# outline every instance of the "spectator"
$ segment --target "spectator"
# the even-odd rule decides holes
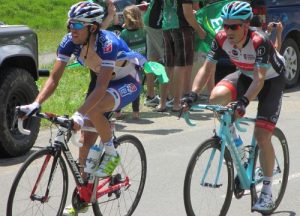
[[[146,36],[143,27],[143,22],[141,14],[141,12],[137,6],[136,5],[132,5],[124,8],[123,14],[124,20],[124,28],[121,33],[120,36],[127,44],[132,50],[138,52],[143,55],[145,56],[146,54]],[[133,111],[132,116],[133,119],[139,119],[140,115],[139,111],[140,101],[140,97],[139,95],[132,103],[132,107]],[[121,110],[117,110],[115,114],[115,115],[117,119],[122,117],[122,115]]]
[[[162,14],[163,0],[151,0],[147,10],[144,15],[144,28],[146,32],[147,53],[147,57],[149,61],[154,61],[163,62],[164,54],[163,36],[162,31]],[[144,105],[149,106],[157,106],[160,101],[159,97],[156,95],[154,86],[155,76],[152,74],[146,74],[147,93]]]
[[[273,30],[276,30],[276,34],[275,39],[274,46],[277,51],[280,52],[281,46],[282,45],[281,41],[282,41],[281,37],[283,29],[282,23],[280,21],[278,22],[269,22],[267,26],[265,33],[270,36],[271,35]],[[258,29],[262,30],[262,23],[259,16],[255,15],[252,19],[250,23],[251,26],[254,27],[258,28]]]
[[[188,89],[184,89],[185,84],[190,85],[191,74],[193,62],[194,50],[194,36],[193,38],[194,31],[198,34],[201,39],[205,39],[206,33],[197,22],[194,15],[192,0],[164,0],[163,17],[163,25],[162,23],[165,52],[165,60],[166,70],[171,81],[173,79],[173,75],[177,75],[174,84],[174,102],[172,111],[176,112],[180,110],[180,100],[185,90],[188,91]],[[166,105],[167,95],[170,88],[169,84],[162,85],[161,92],[161,100],[159,105],[156,110],[160,112],[166,111]]]

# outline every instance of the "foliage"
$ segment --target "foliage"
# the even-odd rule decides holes
[[[1,7],[0,14],[0,20],[6,24],[15,25],[27,25],[33,29],[38,33],[39,43],[39,53],[54,52],[61,40],[62,36],[66,33],[66,29],[67,13],[71,5],[79,1],[74,0],[50,0],[46,1],[42,0],[16,0],[12,1],[6,0],[0,0]]]

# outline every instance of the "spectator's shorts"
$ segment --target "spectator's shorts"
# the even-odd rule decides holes
[[[146,26],[144,26],[144,28],[146,32],[146,36],[147,54],[147,59],[151,61],[158,61],[163,62],[164,58],[164,53],[163,36],[162,29],[157,29]]]
[[[272,132],[278,120],[281,108],[283,91],[285,84],[284,72],[278,76],[270,79],[265,80],[264,85],[258,95],[258,104],[256,122],[256,127],[263,128]],[[244,75],[238,71],[228,75],[222,80],[217,84],[217,87],[221,85],[227,87],[231,92],[232,97],[232,101],[234,101],[241,97],[245,94],[252,82],[251,78]]]
[[[163,31],[164,43],[165,50],[164,54],[165,66],[169,67],[180,66],[188,66],[193,65],[194,51],[194,30],[190,27],[182,27],[182,28]]]

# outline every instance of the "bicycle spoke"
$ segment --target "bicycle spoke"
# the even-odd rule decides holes
[[[112,192],[111,196],[105,195],[99,198],[97,204],[93,204],[93,209],[96,216],[100,211],[103,216],[131,215],[135,209],[141,197],[144,186],[146,174],[146,158],[145,153],[143,147],[139,141],[135,137],[128,135],[124,135],[118,139],[120,143],[117,147],[118,154],[120,155],[121,159],[122,169],[121,165],[117,167],[113,174],[113,179],[118,173],[122,178],[129,177],[129,185],[124,187],[117,191]]]
[[[184,195],[185,207],[188,215],[194,216],[211,215],[225,215],[231,202],[232,194],[231,188],[233,183],[233,171],[232,162],[228,161],[229,159],[225,157],[223,162],[221,163],[221,167],[218,179],[218,187],[215,186],[216,181],[216,177],[218,174],[218,170],[221,152],[217,144],[214,140],[208,140],[201,145],[194,153],[189,163],[185,178],[184,187]],[[211,156],[213,151],[214,157]]]
[[[61,165],[57,166],[56,172],[53,178],[50,190],[48,196],[47,200],[44,202],[40,200],[45,196],[48,185],[48,183],[51,167],[53,160],[53,156],[50,157],[49,164],[45,167],[43,175],[40,175],[45,158],[48,154],[48,150],[44,149],[36,153],[26,161],[17,175],[12,187],[12,189],[9,198],[8,211],[8,215],[20,215],[24,216],[41,215],[57,215],[60,208],[61,210],[64,203],[63,194],[66,193],[66,184],[63,177],[67,167]],[[37,182],[39,176],[41,181]],[[34,191],[33,197],[31,199],[31,195]],[[36,186],[35,190],[32,189]]]

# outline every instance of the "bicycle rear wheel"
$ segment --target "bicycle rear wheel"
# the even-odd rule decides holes
[[[61,215],[66,202],[68,187],[68,177],[66,165],[62,157],[59,158],[59,162],[52,177],[51,187],[47,199],[45,196],[45,192],[47,188],[48,184],[51,167],[53,166],[53,151],[47,148],[34,153],[27,159],[18,172],[13,182],[9,195],[7,206],[7,216],[13,216],[20,215],[24,216],[41,215],[47,215],[51,216],[56,215]],[[46,167],[42,168],[47,157],[49,161]],[[41,175],[41,170],[44,170],[43,175]],[[37,183],[39,177],[40,175],[40,181]]]
[[[229,152],[227,148],[225,149],[224,158],[221,169],[218,185],[214,186],[221,153],[220,148],[220,138],[213,138],[205,141],[196,149],[191,158],[188,165],[185,177],[184,186],[184,204],[187,215],[192,216],[217,215],[226,215],[232,200],[234,179],[234,172],[232,160]],[[208,163],[213,151],[215,153],[214,157],[211,161],[211,165],[207,171]],[[205,174],[207,175],[203,180]]]
[[[279,128],[275,128],[271,139],[273,146],[275,154],[275,165],[273,171],[272,195],[275,203],[275,207],[270,211],[264,213],[271,214],[279,205],[284,195],[286,188],[288,180],[289,170],[289,155],[288,144],[286,139],[283,133]],[[256,151],[255,168],[253,173],[253,177],[256,183],[255,190],[256,194],[253,196],[259,197],[261,191],[263,178],[263,172],[260,164],[258,155],[259,155],[258,145]]]
[[[121,215],[131,216],[136,208],[141,198],[143,191],[146,179],[147,165],[146,160],[146,156],[145,151],[141,142],[135,137],[131,135],[124,135],[117,138],[116,147],[117,151],[121,158],[121,163],[116,169],[113,174],[113,176],[120,174],[122,178],[129,177],[130,184],[127,188],[122,188],[118,191],[110,195],[105,195],[99,198],[96,203],[92,204],[94,213],[94,214],[98,216]],[[124,167],[124,171],[121,167],[121,164]]]

